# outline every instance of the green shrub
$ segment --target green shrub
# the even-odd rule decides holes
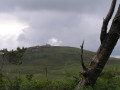
[[[0,71],[0,90],[6,89],[5,88],[5,83],[4,76]]]
[[[110,79],[114,77],[115,77],[115,73],[112,71],[107,71],[103,70],[103,71],[100,75],[100,77],[106,79]]]
[[[30,80],[29,82],[29,78],[24,77],[26,78],[17,77],[10,79],[6,79],[5,81],[4,76],[1,72],[0,74],[0,90],[5,90],[6,87],[9,90],[74,90],[78,83],[78,80],[69,77],[64,80],[56,81],[52,81],[54,80],[50,81],[48,80],[47,82],[46,78],[44,81],[43,79],[41,80],[30,79],[31,81]],[[100,76],[97,80],[95,86],[94,84],[94,88],[88,87],[84,89],[81,90],[120,90],[120,80],[119,73],[115,73],[118,71],[114,72],[116,71],[103,71]],[[28,75],[31,79],[32,78],[30,74],[30,76]]]
[[[20,77],[16,77],[12,80],[9,79],[8,82],[8,86],[9,90],[20,90],[22,82],[22,78]]]
[[[30,81],[33,79],[33,74],[26,74],[26,78],[29,82]]]
[[[120,90],[120,77],[117,75],[120,74],[116,72],[118,71],[103,71],[100,76],[97,80],[94,88],[97,90]]]

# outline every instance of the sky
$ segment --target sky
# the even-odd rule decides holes
[[[1,41],[0,49],[6,48],[10,49],[14,49],[19,46],[20,47],[24,46],[25,47],[29,47],[39,45],[39,46],[47,44],[49,44],[57,46],[66,46],[77,47],[79,48],[82,43],[83,39],[85,42],[84,48],[91,51],[97,51],[97,50],[100,45],[100,40],[99,40],[102,23],[103,19],[106,15],[109,9],[112,0],[0,0],[0,43]],[[112,56],[120,57],[120,42],[119,40],[112,54]],[[118,1],[117,3],[116,10],[119,3]],[[108,29],[110,27],[110,23],[109,25]]]

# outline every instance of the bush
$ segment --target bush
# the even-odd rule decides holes
[[[8,86],[9,90],[21,90],[20,87],[21,89],[22,79],[23,78],[17,77],[16,77],[12,80],[8,79]]]
[[[26,78],[16,77],[12,79],[8,79],[6,80],[5,81],[4,76],[1,72],[0,74],[0,90],[5,90],[6,87],[9,90],[74,90],[74,89],[77,85],[78,84],[78,80],[71,78],[70,77],[65,79],[66,80],[56,81],[49,81],[48,79],[48,82],[45,78],[45,80],[40,80],[30,79],[31,80],[30,82],[28,77],[27,79]],[[120,90],[120,85],[119,87],[120,81],[120,76],[119,78],[120,74],[118,73],[113,72],[115,71],[103,71],[100,76],[97,80],[95,85],[93,89],[90,87],[88,87],[82,90]],[[31,78],[32,78],[31,75],[29,75],[27,76]]]
[[[120,77],[118,76],[119,72],[118,74],[116,70],[116,72],[114,71],[103,71],[100,76],[97,80],[94,88],[97,90],[120,90],[120,85],[119,87],[120,81]]]
[[[3,90],[5,87],[5,83],[4,76],[0,71],[0,90]]]
[[[112,71],[107,71],[103,70],[103,71],[100,75],[100,77],[106,79],[110,79],[114,77],[115,77],[115,73]]]
[[[26,78],[29,82],[30,81],[33,79],[33,74],[26,74]]]

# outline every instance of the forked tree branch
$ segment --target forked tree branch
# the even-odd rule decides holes
[[[117,14],[114,19],[115,24],[116,22],[120,22],[120,14]],[[120,5],[119,3],[119,7],[120,9]],[[120,11],[117,12],[120,13]],[[118,10],[119,10],[119,9],[118,8]]]
[[[101,29],[101,33],[100,37],[101,43],[103,42],[107,35],[107,27],[110,20],[113,14],[115,8],[116,2],[118,0],[113,0],[111,4],[111,6],[107,15],[105,19],[103,19],[103,24]]]
[[[84,64],[83,57],[83,52],[84,40],[81,46],[80,45],[81,49],[81,62],[83,70],[86,71],[87,69]]]
[[[87,86],[91,86],[93,87],[96,82],[97,79],[104,68],[104,67],[108,60],[115,46],[116,45],[119,38],[120,37],[118,31],[120,32],[120,24],[119,20],[120,12],[120,5],[118,9],[118,10],[115,16],[115,18],[114,16],[116,22],[113,21],[115,20],[113,20],[110,28],[108,34],[106,33],[107,35],[104,39],[104,40],[98,49],[96,53],[90,60],[89,64],[87,66],[87,71],[84,71],[82,72],[83,76],[81,80],[78,84],[76,88],[75,89],[75,90],[79,90],[84,89],[84,87],[86,88]],[[115,7],[116,1],[117,0],[113,0],[109,12],[103,22],[103,24],[101,34],[103,34],[104,29],[107,32],[107,27],[108,23],[111,18]],[[117,18],[117,22],[116,20]]]

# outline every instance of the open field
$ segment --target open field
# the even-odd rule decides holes
[[[6,61],[6,65],[4,67],[4,72],[8,74],[6,75],[12,76],[20,74],[22,75],[29,74],[34,74],[34,78],[39,79],[44,79],[45,77],[45,68],[47,67],[48,78],[52,80],[60,80],[65,78],[67,72],[76,74],[74,75],[79,75],[79,72],[82,70],[80,62],[80,54],[81,50],[79,48],[69,47],[51,46],[35,46],[37,47],[32,47],[28,48],[25,54],[24,55],[23,63],[20,65],[14,65],[7,62]],[[111,57],[105,67],[105,70],[117,69],[119,72],[120,59],[112,58]],[[87,65],[90,59],[95,53],[90,51],[84,50],[84,60],[86,64]]]
[[[78,79],[73,78],[72,75],[74,75],[80,78],[82,76],[78,73],[83,70],[82,69],[80,61],[80,54],[81,50],[78,48],[70,47],[50,46],[35,46],[37,47],[32,47],[28,48],[24,55],[22,64],[20,65],[13,65],[6,61],[3,69],[3,73],[0,73],[0,90],[10,90],[74,90],[74,89],[78,83]],[[120,59],[112,58],[110,58],[105,67],[99,78],[98,78],[94,87],[94,89],[90,87],[88,87],[84,90],[120,90],[120,66]],[[89,61],[95,53],[90,51],[84,50],[84,60],[86,65],[87,65]]]

